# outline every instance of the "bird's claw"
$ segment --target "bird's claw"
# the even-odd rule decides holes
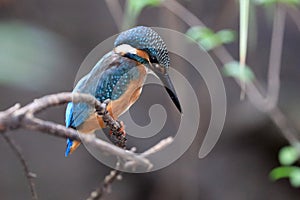
[[[107,99],[101,103],[100,108],[99,108],[95,111],[100,115],[105,115],[107,112],[107,107],[111,100],[109,99]]]
[[[120,121],[116,120],[118,128],[117,126],[116,129],[112,130],[109,131],[111,132],[109,132],[112,137],[114,136],[115,137],[114,141],[115,139],[115,144],[120,147],[123,148],[125,147],[125,143],[127,139],[126,138],[125,126],[123,122],[124,121]]]

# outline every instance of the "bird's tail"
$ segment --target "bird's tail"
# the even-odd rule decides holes
[[[67,140],[67,144],[65,154],[66,157],[78,148],[81,143],[78,141],[74,141],[68,138]]]

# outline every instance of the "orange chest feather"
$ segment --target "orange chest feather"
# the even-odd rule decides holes
[[[127,90],[117,99],[110,102],[107,109],[113,118],[116,119],[123,113],[129,109],[131,105],[133,105],[139,97],[141,93],[144,81],[145,81],[146,76],[147,72],[145,66],[143,65],[138,65],[137,67],[139,71],[139,76],[137,79],[131,80],[129,84],[128,85]],[[93,132],[98,129],[104,128],[105,126],[104,121],[103,123],[102,117],[99,116],[95,113],[93,113],[79,128],[78,126],[78,130],[83,133],[89,133]]]
[[[109,104],[108,109],[114,118],[117,118],[123,113],[129,109],[131,105],[135,103],[135,102],[139,97],[141,93],[143,84],[147,74],[146,69],[144,65],[138,65],[137,67],[139,71],[139,76],[137,79],[131,80],[129,84],[128,85],[127,89],[118,99],[114,100]]]

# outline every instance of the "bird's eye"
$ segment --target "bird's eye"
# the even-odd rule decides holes
[[[151,55],[150,62],[153,63],[158,63],[158,61],[156,57],[152,57]]]
[[[157,58],[156,56],[158,52],[158,50],[153,48],[146,48],[144,49],[140,49],[142,50],[146,52],[147,52],[147,53],[149,56],[149,61],[152,63],[159,63]]]

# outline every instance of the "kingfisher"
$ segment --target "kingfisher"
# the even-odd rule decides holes
[[[92,95],[102,103],[107,99],[111,100],[107,106],[107,110],[116,121],[119,116],[130,108],[137,100],[141,93],[147,74],[151,73],[155,75],[160,79],[171,99],[180,113],[182,112],[180,103],[173,85],[169,76],[168,71],[170,64],[170,60],[166,45],[160,35],[151,28],[143,26],[139,26],[120,33],[114,42],[114,46],[113,50],[104,55],[96,64],[89,73],[82,78],[77,84],[72,92],[84,93]],[[75,129],[81,133],[90,134],[99,129],[105,128],[105,124],[100,116],[93,107],[83,102],[77,103],[70,102],[67,106],[65,114],[65,120],[66,126]],[[67,138],[67,145],[65,153],[66,157],[73,152],[81,143]]]

